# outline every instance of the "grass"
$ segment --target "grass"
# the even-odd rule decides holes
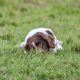
[[[0,0],[0,80],[80,80],[80,1],[78,0]],[[26,54],[22,51],[24,50],[17,49],[15,46],[23,41],[28,32],[33,29],[38,27],[42,27],[51,28],[54,32],[59,40],[61,40],[64,42],[63,46],[64,50],[57,53],[56,54],[48,52],[46,53],[37,53],[37,55],[34,51],[28,52]]]

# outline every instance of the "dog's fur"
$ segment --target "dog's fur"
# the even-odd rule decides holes
[[[59,50],[63,49],[61,45],[63,43],[61,41],[57,40],[57,39],[52,30],[51,29],[43,28],[36,28],[38,29],[33,29],[33,30],[29,32],[25,39],[25,41],[20,44],[20,48],[24,48],[26,51],[29,50],[34,49],[39,50],[40,49],[42,51],[52,51],[57,52],[57,50]]]

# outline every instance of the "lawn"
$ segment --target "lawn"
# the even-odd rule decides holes
[[[0,0],[0,80],[80,80],[80,0]],[[17,48],[16,45],[22,42],[29,31],[35,28],[37,28],[40,27],[51,28],[54,32],[58,39],[63,41],[63,46],[64,50],[56,53],[51,52],[39,53],[34,52],[36,51],[31,51],[26,53],[25,54],[23,50]]]

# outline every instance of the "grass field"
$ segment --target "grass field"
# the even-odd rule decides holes
[[[0,80],[80,80],[80,0],[0,0]],[[31,52],[24,53],[23,50],[19,49],[16,48],[16,45],[22,42],[29,31],[35,28],[39,28],[37,27],[42,27],[51,28],[54,32],[56,35],[58,39],[63,41],[63,46],[64,50],[57,53],[56,54],[52,53],[41,53]]]

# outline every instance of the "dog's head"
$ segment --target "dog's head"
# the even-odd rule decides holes
[[[25,49],[26,49],[28,50],[37,48],[40,49],[38,48],[49,51],[50,48],[55,48],[55,39],[52,35],[48,34],[45,34],[41,32],[37,32],[36,34],[31,37],[27,40],[27,45],[26,43]]]
[[[52,51],[56,50],[56,51],[60,48],[61,49],[62,48],[61,43],[59,47],[60,40],[59,42],[56,37],[52,31],[51,29],[41,28],[37,28],[39,29],[34,29],[28,33],[28,35],[26,37],[24,42],[22,42],[20,46],[22,47],[20,48],[24,48],[26,50],[37,49],[35,50],[41,49],[43,51],[44,50],[49,51],[54,50]]]

